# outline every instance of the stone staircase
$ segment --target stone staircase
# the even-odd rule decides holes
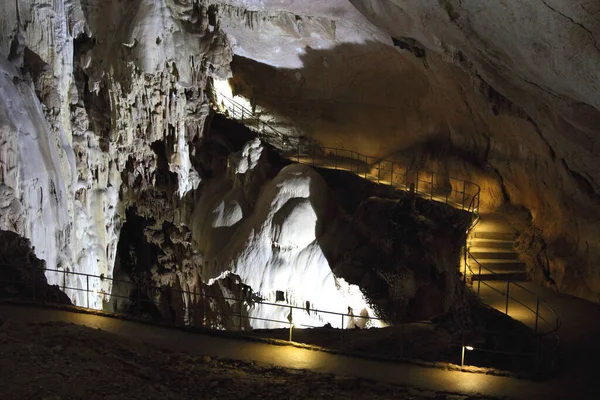
[[[478,281],[511,282],[529,281],[525,263],[519,259],[518,253],[514,250],[516,233],[504,218],[499,214],[483,214],[479,223],[470,233],[468,241],[469,252],[468,261],[473,273],[470,278],[474,282]]]

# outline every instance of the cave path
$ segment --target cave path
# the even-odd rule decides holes
[[[284,345],[275,345],[187,332],[90,314],[29,306],[0,305],[0,318],[5,321],[12,320],[30,323],[51,322],[63,322],[90,327],[141,341],[157,347],[183,353],[265,363],[286,368],[307,369],[317,372],[351,376],[434,391],[452,392],[467,395],[507,396],[513,399],[561,399],[574,398],[572,391],[580,389],[596,390],[592,387],[569,386],[560,381],[536,382],[513,378],[424,367],[413,364],[389,362],[357,358]]]

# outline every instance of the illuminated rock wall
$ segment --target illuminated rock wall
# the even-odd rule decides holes
[[[179,227],[179,214],[173,212],[172,203],[199,186],[199,177],[190,164],[188,144],[194,136],[201,136],[204,119],[208,111],[202,92],[208,72],[222,76],[227,73],[230,55],[226,40],[217,28],[209,24],[207,9],[170,1],[144,1],[133,4],[116,1],[20,1],[7,3],[0,24],[1,65],[0,88],[3,94],[0,110],[2,131],[1,156],[2,229],[9,229],[31,239],[37,255],[45,260],[48,268],[112,277],[119,233],[128,206],[135,202],[142,214],[151,213]],[[161,149],[167,168],[176,177],[167,194],[155,190],[156,173],[159,157],[151,145],[156,142],[163,143]],[[85,278],[60,273],[47,273],[50,282],[81,289],[86,287]],[[111,293],[109,281],[90,281],[90,291]],[[76,304],[86,304],[83,292],[67,291]],[[91,307],[101,308],[100,298],[92,300]]]
[[[208,110],[203,91],[208,76],[227,78],[233,53],[233,86],[260,114],[291,134],[312,136],[327,145],[351,149],[374,156],[397,157],[415,165],[434,168],[481,184],[483,210],[504,209],[522,232],[521,245],[535,277],[569,293],[597,301],[600,275],[598,144],[600,61],[597,5],[591,1],[453,1],[313,0],[217,1],[19,0],[6,2],[0,21],[0,227],[26,236],[49,268],[113,276],[118,238],[127,208],[135,204],[138,215],[155,221],[144,233],[162,249],[153,281],[184,288],[198,286],[197,267],[205,264],[199,251],[191,245],[200,224],[189,225],[202,185],[194,164],[194,143],[201,139]],[[214,221],[223,232],[240,222],[248,205],[223,202]],[[281,217],[280,229],[259,231],[270,238],[287,236],[287,217]],[[231,268],[244,272],[245,254],[240,243]],[[299,204],[289,214],[308,218],[311,209]],[[111,293],[107,281],[93,281],[91,289]],[[84,288],[82,279],[68,277],[68,286]],[[82,294],[68,293],[77,304],[83,304]],[[319,265],[317,253],[311,252],[311,265]],[[61,274],[49,274],[51,284],[59,281]],[[206,234],[198,244],[208,249]],[[165,278],[164,271],[170,271],[178,278]]]
[[[290,2],[286,9],[301,16],[296,19],[273,18],[279,8],[275,2],[254,3],[253,25],[224,27],[242,38],[234,45],[233,82],[234,92],[250,100],[264,117],[291,134],[305,134],[329,146],[348,148],[368,155],[402,159],[409,164],[443,171],[482,185],[482,210],[500,210],[508,214],[521,231],[522,250],[534,278],[562,290],[597,302],[600,273],[597,260],[600,255],[598,154],[600,41],[597,19],[598,5],[589,1],[500,1],[496,2],[452,1],[353,0],[354,13],[341,6],[328,9],[315,4],[320,13],[311,15],[306,2]],[[371,30],[358,41],[337,31],[328,44],[311,42],[314,33],[321,38],[328,37],[313,26],[317,20],[325,27],[329,21],[339,27],[349,23],[359,26],[364,22],[355,14],[357,10],[381,30]],[[261,48],[260,30],[294,32],[275,49]],[[277,50],[276,63],[264,55]],[[299,41],[311,47],[297,46]]]

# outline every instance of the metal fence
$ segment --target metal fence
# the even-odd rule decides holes
[[[190,328],[201,327],[208,329],[235,331],[246,334],[252,331],[250,321],[261,321],[278,324],[282,328],[290,330],[286,340],[300,342],[296,328],[326,328],[319,326],[295,323],[293,314],[305,312],[322,316],[332,316],[339,319],[342,329],[326,329],[333,335],[339,335],[339,343],[328,347],[343,349],[351,329],[345,329],[350,321],[366,322],[367,328],[373,321],[386,322],[379,318],[368,316],[357,316],[337,312],[262,301],[249,301],[247,297],[231,297],[210,295],[204,292],[188,291],[154,285],[148,285],[89,274],[47,268],[46,273],[62,275],[62,282],[85,282],[85,287],[71,286],[67,284],[58,286],[62,291],[81,294],[82,303],[74,306],[89,310],[89,304],[102,304],[104,313],[118,316],[129,315],[163,324]],[[545,335],[533,335],[527,339],[536,342],[534,351],[510,351],[490,349],[470,343],[468,338],[474,336],[468,332],[463,332],[461,341],[448,344],[452,355],[438,361],[454,363],[463,366],[493,366],[495,362],[512,366],[517,365],[522,372],[545,374],[552,373],[549,369],[555,356],[555,348],[545,345],[542,339]],[[435,324],[429,321],[399,324],[399,334],[397,346],[400,352],[391,358],[398,360],[405,360],[418,358],[411,349],[414,338],[404,332],[417,327],[425,327],[435,330]],[[40,297],[39,292],[39,281],[27,280],[0,280],[3,284],[15,286],[14,291],[36,303],[54,304],[54,300]],[[249,315],[248,308],[276,307],[288,313],[289,318],[285,320],[257,317]],[[167,309],[160,312],[161,305],[157,303],[157,296],[168,294],[173,297]],[[128,288],[120,293],[105,293],[97,288],[104,286]],[[492,337],[509,336],[506,332],[485,331],[485,335]],[[309,339],[306,344],[316,344]],[[230,307],[221,307],[224,302]]]
[[[314,142],[304,142],[297,138],[291,138],[257,116],[238,102],[212,89],[209,93],[211,94],[214,109],[230,118],[238,121],[256,132],[260,138],[280,151],[282,155],[293,161],[317,167],[338,170],[346,170],[371,181],[392,186],[400,190],[413,191],[421,197],[451,205],[456,208],[462,209],[470,212],[477,212],[480,204],[480,187],[475,183],[432,171],[409,167],[397,161],[371,157],[346,149],[321,146]]]
[[[498,294],[502,304],[498,309],[508,315],[512,311],[519,314],[518,320],[525,322],[529,319],[533,326],[526,324],[533,329],[536,340],[536,368],[540,369],[540,364],[555,371],[558,367],[558,349],[560,345],[560,339],[558,334],[561,324],[560,318],[553,308],[536,294],[522,285],[509,279],[505,281],[499,280],[491,280],[497,284],[489,283],[481,279],[482,272],[492,275],[499,275],[483,265],[471,253],[469,247],[465,244],[464,253],[464,266],[463,277],[466,284],[470,272],[470,289],[479,296],[482,284],[492,290],[492,293]],[[472,231],[479,222],[479,215],[474,212],[474,220],[468,231]],[[475,289],[473,276],[477,276],[477,288]],[[535,309],[528,304],[535,304]],[[489,303],[493,302],[488,298]]]
[[[477,276],[479,278],[471,279],[471,286],[479,297],[482,284],[501,296],[504,300],[505,307],[503,309],[504,313],[508,315],[512,304],[520,306],[530,314],[534,321],[533,328],[536,333],[547,334],[551,334],[557,332],[560,327],[560,319],[553,308],[536,294],[530,290],[516,282],[510,280],[504,281],[492,280],[504,286],[500,288],[481,279],[482,272],[493,275],[498,275],[483,265],[467,250],[467,255],[465,258],[465,270],[464,272],[465,280],[468,275],[467,270],[471,275],[471,277]],[[520,293],[521,300],[525,297],[531,298],[530,304],[536,304],[534,309],[517,298],[516,293]],[[540,322],[546,323],[546,330],[540,329]],[[477,282],[477,289],[473,288],[475,279]],[[469,261],[473,261],[474,265]]]

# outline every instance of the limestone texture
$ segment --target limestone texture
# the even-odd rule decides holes
[[[374,157],[386,157],[473,181],[482,187],[482,210],[501,209],[520,231],[520,249],[534,279],[574,295],[599,302],[600,278],[600,165],[597,161],[600,119],[600,6],[593,0],[412,1],[396,0],[256,0],[17,0],[6,2],[0,20],[0,227],[29,239],[38,257],[46,262],[48,283],[58,283],[63,271],[124,277],[117,254],[129,253],[122,236],[124,224],[138,217],[148,243],[159,247],[153,274],[142,279],[180,289],[205,287],[210,281],[198,281],[198,268],[217,271],[208,259],[232,266],[231,271],[258,291],[263,280],[240,266],[250,250],[266,245],[294,253],[287,265],[294,265],[319,228],[323,205],[302,190],[321,190],[313,171],[291,166],[276,178],[256,164],[260,148],[244,137],[231,147],[241,151],[234,159],[201,145],[211,118],[206,92],[210,82],[227,80],[232,94],[290,136],[310,138],[326,145],[353,150]],[[219,243],[221,233],[236,230],[255,233],[253,240],[238,239],[225,254],[208,256]],[[221,188],[205,182],[217,170],[231,173]],[[113,290],[109,280],[94,280],[90,290],[109,295]],[[84,288],[83,279],[70,273],[66,287]],[[85,304],[82,291],[66,290],[75,305]],[[293,174],[308,182],[285,191]],[[106,298],[97,297],[91,307],[107,307]],[[204,275],[216,280],[225,270]],[[280,203],[284,191],[289,204]],[[193,299],[178,299],[189,306]]]

